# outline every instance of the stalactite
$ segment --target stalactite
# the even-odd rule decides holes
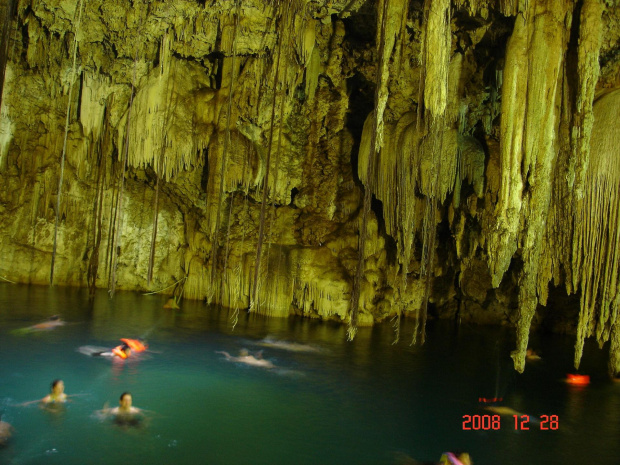
[[[201,162],[200,157],[204,150],[209,148],[217,123],[221,106],[219,101],[221,92],[213,87],[215,83],[207,76],[201,73],[200,66],[174,56],[173,32],[165,32],[161,41],[159,67],[145,74],[146,60],[141,59],[138,65],[139,77],[142,81],[139,89],[135,93],[130,126],[120,126],[117,133],[117,143],[120,152],[127,139],[132,149],[128,154],[128,166],[140,169],[156,166],[162,150],[165,150],[165,161],[158,176],[166,181],[170,181],[175,175],[184,170],[190,171]],[[195,105],[186,104],[188,99],[194,99]]]
[[[232,40],[230,45],[232,58],[230,82],[229,86],[225,122],[226,126],[222,158],[222,166],[220,176],[219,194],[218,198],[216,218],[212,247],[211,260],[211,281],[216,282],[219,248],[219,233],[221,217],[221,207],[225,191],[225,181],[227,174],[228,153],[231,145],[230,137],[231,115],[232,111],[231,107],[236,81],[236,68],[237,48],[236,44],[237,38],[237,32],[240,15],[240,0],[235,0],[235,16],[233,29]],[[225,284],[226,268],[225,266],[222,272],[222,280],[219,293],[218,304],[221,305],[223,288]],[[230,226],[230,215],[229,215],[226,240],[226,248],[228,250]],[[231,207],[234,196],[230,196]],[[225,257],[225,262],[227,261],[227,257]]]
[[[420,334],[420,344],[424,344],[428,302],[431,293],[434,276],[434,263],[436,228],[435,214],[437,207],[436,203],[439,196],[438,187],[439,172],[443,166],[441,157],[443,150],[443,120],[434,120],[434,115],[429,118],[434,121],[430,134],[432,144],[426,150],[430,149],[431,159],[429,174],[429,184],[426,190],[425,211],[422,232],[423,239],[420,269],[420,277],[424,279],[424,294],[421,307],[416,313],[416,320],[411,343],[413,345],[417,343],[418,330]]]
[[[0,32],[0,108],[2,108],[2,99],[4,88],[5,71],[8,60],[8,55],[10,36],[11,23],[15,12],[16,0],[6,0],[3,4],[2,12],[4,19]]]
[[[152,232],[147,273],[147,285],[151,283],[154,263],[158,225],[159,209],[159,194],[162,175],[164,168],[165,158],[166,136],[162,132],[162,140],[160,144],[160,155],[158,160],[154,162],[153,166],[156,179],[155,194],[153,204],[153,209]],[[171,103],[171,96],[174,92],[174,87],[176,71],[175,65],[172,77],[166,75],[165,94],[166,103],[164,113],[163,123],[166,128],[169,124],[169,118]],[[170,51],[169,36],[167,33],[162,40],[160,56],[160,80],[164,74],[164,69],[169,70]],[[172,80],[172,89],[169,95],[168,88]]]
[[[163,152],[159,162],[155,165],[154,170],[156,178],[155,193],[153,203],[153,210],[152,231],[151,242],[149,250],[149,259],[147,273],[147,285],[150,285],[152,278],[157,234],[159,210],[159,201],[160,179],[158,172],[160,172],[162,164]]]
[[[488,248],[495,252],[489,256],[489,266],[491,273],[493,286],[498,287],[516,249],[516,238],[522,204],[521,197],[523,182],[521,175],[523,124],[527,91],[527,80],[523,76],[528,68],[528,34],[525,17],[517,16],[513,32],[508,42],[501,97],[502,106],[501,115],[501,142],[500,146],[501,178],[499,195],[493,216],[493,229],[488,236]]]
[[[416,124],[416,133],[422,130],[420,124],[424,121],[426,135],[417,148],[422,151],[422,157],[431,160],[425,171],[430,174],[423,179],[420,189],[425,196],[425,211],[422,232],[423,239],[420,272],[420,277],[424,279],[424,295],[421,308],[416,308],[415,323],[411,344],[417,344],[418,331],[421,335],[420,344],[425,343],[425,330],[428,302],[432,288],[436,229],[435,212],[437,208],[437,201],[441,202],[452,188],[455,180],[456,158],[456,147],[450,150],[444,146],[444,140],[452,134],[446,130],[446,110],[448,103],[450,64],[449,56],[451,44],[450,37],[450,2],[446,0],[435,2],[426,0],[424,6],[424,16],[423,47],[421,51],[423,73],[420,81],[419,98],[424,104],[418,104],[418,114]],[[422,108],[424,108],[424,118],[422,121]]]
[[[239,260],[233,271],[233,275],[235,279],[233,286],[233,300],[234,298],[233,314],[231,318],[232,324],[232,329],[234,329],[238,321],[238,317],[240,308],[241,293],[243,288],[242,277],[243,266],[245,254],[245,228],[241,228],[242,232],[241,240],[239,248]],[[244,197],[242,211],[243,216],[248,214],[248,197],[249,183],[247,183],[244,188]],[[246,178],[249,154],[244,158],[242,171],[244,180]],[[227,249],[225,253],[225,257],[228,257],[229,250],[228,249],[229,244],[227,244]],[[231,198],[231,213],[232,211],[232,207],[234,198]],[[231,214],[229,214],[229,229],[230,227],[230,220]],[[230,229],[226,234],[230,237]]]
[[[506,73],[511,77],[504,80],[504,86],[512,88],[502,93],[502,109],[512,109],[513,113],[502,111],[502,156],[507,158],[501,162],[512,178],[502,177],[502,187],[505,205],[519,206],[517,211],[500,211],[500,221],[504,220],[508,228],[509,241],[516,241],[515,234],[521,220],[521,215],[525,215],[523,231],[521,235],[521,255],[524,263],[519,278],[519,301],[516,349],[512,354],[516,371],[523,372],[531,322],[538,304],[537,291],[540,268],[541,249],[546,246],[541,239],[544,235],[551,197],[551,180],[558,150],[556,136],[559,121],[556,100],[561,94],[558,90],[564,64],[564,54],[568,41],[568,34],[563,26],[570,23],[570,8],[566,0],[555,0],[552,4],[540,1],[532,2],[523,21],[518,17],[513,34],[517,38],[514,43],[511,37],[507,55]],[[505,99],[517,88],[515,80],[527,83],[526,94],[517,96],[518,102],[509,102]],[[508,243],[500,239],[498,255],[516,248],[516,242]],[[528,41],[526,51],[511,47],[522,40]],[[498,284],[499,274],[493,276],[494,284]],[[521,191],[525,184],[529,188],[522,196]],[[541,106],[540,101],[546,101],[547,105]]]
[[[448,82],[449,60],[451,45],[451,36],[449,16],[450,0],[426,0],[424,8],[426,15],[426,20],[424,30],[424,104],[433,119],[443,118],[446,108],[448,96]]]
[[[227,236],[224,253],[224,260],[222,276],[222,284],[220,292],[219,302],[223,304],[223,297],[224,287],[227,286],[230,290],[228,298],[228,307],[231,307],[231,303],[236,300],[237,295],[239,294],[239,290],[233,289],[238,294],[233,294],[228,281],[228,263],[230,251],[230,238],[232,223],[232,216],[235,197],[233,192],[229,197],[229,205],[227,227],[226,238]]]
[[[97,173],[96,192],[94,202],[94,235],[93,246],[89,261],[87,273],[87,280],[89,291],[89,299],[94,298],[96,289],[98,269],[99,265],[99,250],[102,238],[102,220],[103,208],[104,186],[104,177],[103,148],[105,145],[100,138],[97,147]],[[109,133],[106,129],[104,137]]]
[[[401,279],[399,287],[399,299],[395,316],[393,317],[394,339],[391,343],[395,345],[399,342],[402,316],[408,306],[405,297],[408,283],[409,265],[414,242],[412,238],[413,216],[415,201],[415,190],[416,178],[412,173],[411,153],[413,153],[413,147],[409,146],[407,151],[404,144],[400,143],[397,153],[397,169],[396,198],[400,227],[396,236],[399,243],[399,256],[401,271]],[[400,49],[399,68],[405,60],[405,51],[407,47],[406,30],[408,15],[408,4],[405,4],[401,21],[399,45]],[[400,67],[398,72],[400,75]]]
[[[265,173],[263,183],[263,188],[259,221],[259,227],[253,286],[250,303],[250,311],[252,311],[257,304],[257,297],[259,294],[261,270],[262,249],[264,237],[264,231],[265,215],[269,185],[269,175],[273,142],[273,137],[275,120],[276,104],[278,93],[282,51],[286,44],[284,37],[279,36],[277,57],[275,65],[275,73],[273,85],[274,93],[271,111],[270,128],[267,152],[265,163]],[[289,17],[291,6],[288,1],[284,11],[280,16],[281,20],[284,25],[288,26],[290,21]],[[285,32],[289,29],[286,27]],[[285,98],[282,94],[281,98]]]
[[[6,6],[5,25],[6,29],[2,34],[2,40],[6,42],[0,42],[0,173],[7,167],[9,147],[13,139],[16,127],[15,123],[11,118],[11,113],[8,104],[2,105],[4,92],[7,84],[13,86],[14,74],[9,70],[7,77],[7,68],[11,57],[15,57],[15,48],[18,41],[11,37],[11,17],[15,15],[16,0],[8,0]],[[18,19],[15,22],[15,35],[19,34],[20,23]],[[12,40],[13,46],[9,53],[8,45]]]
[[[78,7],[76,24],[74,34],[73,51],[72,74],[68,94],[68,98],[65,123],[65,128],[62,153],[61,157],[57,199],[54,232],[53,246],[50,270],[50,286],[53,286],[54,269],[57,247],[58,226],[59,222],[63,181],[64,175],[64,167],[66,155],[69,126],[73,88],[76,78],[77,71],[76,67],[78,42],[78,35],[80,32],[80,25],[84,0],[80,0]]]
[[[127,117],[125,135],[125,141],[122,147],[123,153],[121,162],[120,183],[120,187],[118,191],[118,196],[115,214],[115,229],[112,243],[111,256],[111,276],[109,282],[109,293],[112,298],[114,296],[116,287],[116,274],[122,228],[122,208],[124,193],[125,181],[127,166],[127,162],[129,150],[129,142],[131,118],[131,113],[133,105],[136,83],[137,64],[138,54],[138,48],[136,43],[136,48],[134,57],[132,81],[129,103],[127,113]],[[140,30],[143,28],[140,26]]]
[[[594,122],[591,138],[590,157],[585,180],[585,195],[577,205],[575,216],[575,242],[578,246],[575,250],[578,257],[574,261],[578,268],[573,270],[581,289],[580,302],[580,310],[575,348],[575,366],[579,367],[585,338],[595,335],[600,345],[611,337],[612,341],[610,352],[610,369],[615,375],[619,370],[620,350],[618,344],[618,331],[617,324],[620,305],[620,284],[618,278],[620,259],[620,172],[617,122],[620,118],[620,89],[601,96],[595,103],[593,110]]]
[[[409,269],[411,258],[415,251],[415,237],[417,229],[417,219],[416,210],[418,206],[417,191],[418,187],[419,153],[418,147],[420,139],[416,121],[404,117],[400,119],[405,121],[405,126],[402,132],[397,130],[397,162],[396,171],[398,175],[398,184],[397,201],[399,212],[398,225],[393,225],[398,232],[401,269],[399,316],[396,325],[396,339],[400,339],[400,316],[410,307],[406,299],[407,293]],[[389,181],[385,180],[380,184],[389,185]],[[415,118],[414,112],[410,112],[411,117]]]
[[[531,2],[537,0],[500,0],[499,5],[501,13],[506,16],[515,16],[521,13],[527,14],[528,8]]]
[[[570,196],[572,201],[567,207],[562,210],[566,222],[572,222],[585,192],[585,176],[588,168],[591,132],[593,123],[592,105],[594,100],[594,92],[599,76],[599,54],[602,36],[602,6],[599,0],[593,1],[584,1],[581,9],[579,35],[579,41],[577,53],[577,88],[573,103],[567,94],[565,105],[574,105],[575,109],[573,119],[570,123],[570,156],[566,175],[567,187],[560,185],[560,189],[567,189],[566,196]],[[576,233],[574,241],[571,235],[575,228],[566,229],[567,239],[567,249],[573,251],[562,261],[567,273],[566,284],[569,293],[576,292],[579,284],[582,254],[580,252],[579,237]]]
[[[572,155],[570,160],[568,184],[570,189],[574,186],[575,200],[580,200],[584,194],[584,185],[589,155],[590,139],[593,123],[592,106],[595,91],[599,76],[599,57],[602,35],[602,18],[603,6],[600,0],[585,0],[581,8],[577,67],[578,88],[574,118],[571,130],[571,141]]]
[[[426,211],[423,229],[423,247],[420,276],[424,278],[424,295],[419,315],[416,315],[415,325],[411,344],[415,345],[417,341],[418,330],[420,333],[420,343],[422,346],[425,342],[425,332],[428,308],[428,303],[432,289],[432,284],[434,277],[434,265],[435,243],[436,232],[435,213],[436,206],[433,198],[426,197]]]
[[[275,217],[277,194],[279,169],[280,165],[280,156],[282,149],[282,144],[283,134],[282,136],[283,121],[281,121],[278,130],[278,141],[276,151],[275,165],[276,169],[274,177],[272,197],[273,195],[269,223],[269,231],[268,236],[271,235]],[[268,244],[266,256],[266,267],[265,276],[269,277],[276,285],[272,286],[272,293],[270,297],[270,300],[274,301],[273,294],[277,292],[277,286],[279,275],[279,264],[277,268],[275,276],[269,276],[269,264],[271,245],[273,241],[269,241]],[[284,116],[285,99],[283,95],[280,102],[279,114]],[[274,307],[270,305],[267,310],[272,310]]]
[[[383,72],[386,62],[389,58],[390,53],[386,53],[385,42],[387,15],[390,0],[380,0],[377,6],[378,10],[377,46],[379,55],[376,80],[374,121],[366,170],[366,181],[362,211],[362,221],[359,229],[358,250],[358,260],[353,284],[350,315],[347,333],[347,339],[352,342],[357,332],[357,326],[360,295],[362,283],[366,250],[367,218],[370,213],[375,166],[377,154],[381,146],[382,136],[377,135],[383,128],[382,114],[387,100],[387,73]],[[384,99],[382,105],[379,99]]]
[[[106,278],[109,286],[109,283],[111,278],[112,262],[112,257],[113,237],[115,237],[115,227],[117,220],[118,209],[116,208],[119,197],[118,196],[118,187],[115,183],[111,190],[110,202],[109,219],[107,239],[105,264]],[[114,165],[113,163],[110,170],[111,172],[111,177],[114,178]]]
[[[611,326],[610,340],[611,340],[609,352],[608,373],[610,377],[616,377],[620,372],[620,319],[616,318],[616,319]],[[618,303],[615,303],[616,308],[618,308]]]

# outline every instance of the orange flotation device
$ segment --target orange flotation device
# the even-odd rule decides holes
[[[569,374],[567,374],[566,382],[569,384],[578,385],[587,385],[590,383],[590,379],[589,375]]]
[[[122,359],[126,359],[128,358],[128,354],[123,350],[123,346],[118,346],[114,348],[113,347],[112,352],[113,354],[121,358]]]
[[[136,352],[140,352],[144,351],[149,347],[139,340],[133,339],[126,339],[124,338],[120,340],[125,343],[130,349]]]

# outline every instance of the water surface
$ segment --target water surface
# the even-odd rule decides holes
[[[505,463],[574,465],[586,463],[616,464],[620,455],[620,384],[605,379],[607,351],[587,343],[581,370],[592,375],[592,384],[584,390],[560,382],[572,365],[573,337],[532,334],[532,344],[544,356],[540,363],[529,365],[521,376],[513,372],[508,354],[513,344],[512,331],[504,328],[455,325],[449,322],[429,322],[425,346],[411,347],[412,322],[403,323],[401,342],[393,346],[394,333],[389,323],[361,329],[354,343],[346,342],[346,327],[336,323],[298,319],[271,319],[243,313],[233,330],[229,312],[185,300],[180,311],[163,310],[164,296],[119,292],[112,300],[102,291],[90,305],[85,290],[0,284],[0,414],[16,428],[11,443],[0,451],[0,464],[108,464],[132,461],[149,464],[398,464],[410,458],[430,462],[447,450],[469,451],[476,465]],[[478,397],[504,397],[503,404],[531,416],[558,415],[558,430],[543,431],[532,420],[527,431],[515,431],[513,418],[502,418],[499,430],[463,431],[464,415],[486,415],[479,407]],[[135,406],[155,411],[142,428],[121,428],[92,414],[106,403],[114,407],[122,391],[132,392]],[[121,337],[147,337],[152,352],[124,361],[87,357],[76,350],[85,344],[113,348]],[[16,404],[43,397],[56,377],[64,379],[67,394],[79,394],[64,410],[47,412],[36,405],[20,407]],[[272,371],[228,362],[217,350],[237,354],[243,348],[259,351],[279,368]],[[72,324],[47,332],[16,335],[13,330],[37,323],[56,313]],[[321,352],[293,352],[257,345],[265,338],[311,344]]]

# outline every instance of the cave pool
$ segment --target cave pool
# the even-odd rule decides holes
[[[513,371],[509,354],[514,341],[512,329],[430,320],[425,346],[410,346],[413,321],[403,321],[400,343],[393,345],[394,333],[390,322],[359,330],[354,342],[346,342],[346,325],[298,318],[276,319],[242,312],[233,330],[229,311],[185,300],[180,311],[162,309],[165,297],[119,291],[112,300],[101,290],[90,305],[84,289],[33,287],[0,283],[0,415],[16,429],[7,446],[0,449],[0,464],[150,464],[414,464],[412,460],[435,461],[447,450],[468,451],[476,464],[620,464],[620,385],[606,378],[607,350],[587,340],[581,370],[592,376],[592,383],[583,389],[560,382],[572,370],[573,336],[531,334],[531,344],[542,356],[542,361],[528,365],[522,376]],[[502,417],[495,431],[490,424],[492,414],[479,408],[479,397],[503,396],[505,405],[536,417],[557,415],[557,429],[541,430],[542,423],[528,422],[529,430],[516,430],[513,417]],[[114,407],[123,391],[131,391],[135,406],[154,411],[141,428],[122,428],[92,415],[107,402]],[[114,347],[121,337],[147,338],[151,351],[124,361],[85,356],[76,350],[83,345]],[[64,379],[67,394],[79,394],[62,411],[47,411],[36,405],[16,406],[22,402],[44,397],[53,378]],[[279,368],[268,370],[227,361],[217,350],[237,355],[242,348],[259,351]],[[15,330],[40,322],[55,313],[71,324],[49,331],[17,335]],[[299,352],[258,345],[264,338],[307,344],[321,351]],[[472,420],[465,425],[479,429],[463,430],[466,414]]]

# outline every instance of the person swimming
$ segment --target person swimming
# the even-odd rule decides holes
[[[473,462],[469,454],[465,452],[461,453],[445,452],[442,455],[439,462],[431,461],[420,461],[413,458],[405,453],[398,452],[394,454],[395,462],[398,465],[473,465]]]
[[[121,338],[122,344],[110,349],[93,346],[81,346],[78,350],[79,352],[89,356],[116,357],[124,360],[125,359],[129,358],[132,352],[138,353],[146,351],[148,349],[148,345],[142,339],[135,339]]]
[[[262,353],[258,352],[256,356],[250,355],[246,349],[242,349],[239,353],[239,356],[235,357],[224,351],[216,351],[216,353],[220,353],[224,355],[227,360],[248,365],[253,366],[269,369],[275,368],[275,365],[271,362],[262,358]]]
[[[503,406],[484,406],[483,409],[497,414],[501,416],[518,416],[525,415],[521,412],[519,412],[509,407]]]
[[[82,346],[77,350],[82,354],[95,357],[101,357],[118,358],[124,360],[130,357],[132,352],[131,347],[124,343],[111,349],[108,349],[100,347],[90,346]]]
[[[61,319],[59,315],[54,315],[49,317],[47,321],[34,325],[29,328],[32,330],[48,330],[53,329],[57,327],[65,325],[65,322]]]
[[[139,426],[144,418],[144,410],[133,406],[132,403],[132,396],[130,392],[123,392],[119,399],[119,407],[109,408],[105,407],[101,410],[97,412],[105,417],[112,417],[116,424],[122,426]]]
[[[533,349],[529,348],[528,348],[526,352],[526,361],[533,362],[539,361],[542,359],[541,358]]]
[[[52,382],[50,388],[50,394],[46,395],[44,398],[32,401],[25,402],[21,404],[18,404],[18,406],[24,406],[35,403],[39,403],[43,406],[48,407],[55,405],[60,405],[65,403],[70,400],[71,395],[65,394],[64,390],[65,388],[64,383],[61,379],[57,379]]]
[[[309,353],[311,352],[316,353],[322,350],[311,345],[304,344],[293,342],[289,342],[281,340],[277,340],[269,338],[264,339],[257,343],[262,346],[294,352],[305,352]]]
[[[12,435],[12,434],[14,430],[11,424],[8,423],[1,420],[1,415],[0,417],[0,446],[5,446]]]
[[[45,331],[51,330],[59,326],[63,326],[67,323],[61,319],[59,315],[53,315],[43,322],[27,327],[14,330],[10,332],[15,335],[23,335],[28,334],[32,332]]]
[[[131,354],[131,347],[125,343],[121,345],[117,346],[111,350],[112,354],[112,356],[115,356],[121,359],[127,359]],[[104,354],[99,354],[102,355]]]
[[[41,402],[45,404],[59,403],[63,403],[67,402],[68,396],[64,392],[65,387],[63,381],[59,379],[55,379],[51,384],[50,394],[41,399]]]
[[[439,465],[472,465],[473,463],[469,454],[465,452],[457,455],[451,452],[445,452],[440,459]]]
[[[502,416],[507,417],[518,417],[525,420],[526,422],[530,422],[533,424],[540,424],[540,419],[533,415],[531,415],[521,412],[515,410],[510,407],[495,405],[485,406],[484,405],[483,409]]]

